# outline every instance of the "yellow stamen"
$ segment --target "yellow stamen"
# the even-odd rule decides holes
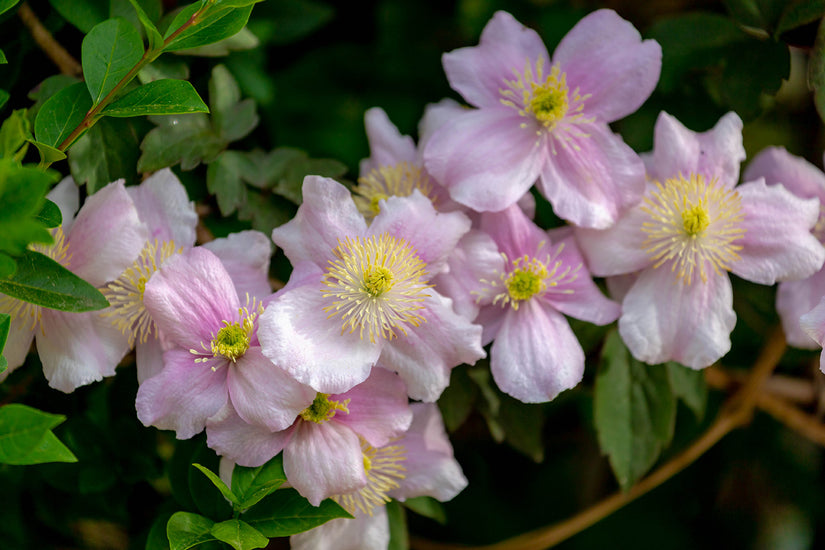
[[[365,176],[358,179],[358,184],[353,190],[353,199],[357,207],[367,220],[372,220],[380,211],[380,200],[386,199],[393,196],[402,197],[409,196],[417,189],[435,204],[435,197],[433,193],[433,185],[426,173],[419,167],[404,161],[395,165],[381,166],[372,170]]]
[[[399,480],[405,479],[405,468],[402,463],[407,459],[405,448],[401,445],[386,446],[377,449],[369,445],[365,440],[361,439],[364,467],[367,479],[367,485],[360,490],[342,495],[337,495],[330,497],[354,516],[357,511],[372,516],[374,508],[383,506],[391,500],[387,493],[399,487]]]
[[[332,419],[338,411],[344,414],[349,414],[348,405],[351,399],[347,399],[342,402],[329,399],[329,394],[319,392],[310,406],[299,414],[303,420],[321,424]]]
[[[255,331],[255,319],[264,312],[263,304],[253,298],[250,307],[250,298],[247,294],[246,301],[247,307],[238,308],[238,321],[222,320],[223,327],[219,329],[217,333],[212,333],[208,344],[201,342],[202,351],[190,348],[190,353],[199,356],[194,360],[197,364],[211,361],[216,358],[221,358],[235,363],[238,359],[242,358],[251,345],[251,341]],[[215,364],[211,368],[216,371],[222,364]]]

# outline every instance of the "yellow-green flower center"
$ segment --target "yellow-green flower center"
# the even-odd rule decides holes
[[[707,210],[704,205],[699,204],[683,211],[682,214],[683,225],[686,233],[691,236],[695,236],[700,234],[706,229],[710,222]]]
[[[211,350],[214,356],[220,355],[234,362],[245,354],[249,347],[250,343],[250,336],[246,329],[238,323],[231,323],[223,321],[225,326],[219,330],[217,334],[211,341]]]
[[[407,162],[402,162],[394,165],[382,166],[372,170],[365,176],[358,179],[358,184],[353,190],[353,199],[358,209],[368,220],[372,220],[380,211],[380,201],[393,196],[404,197],[409,196],[417,189],[435,204],[435,198],[433,192],[433,185],[426,173],[420,167]]]
[[[379,297],[392,288],[393,282],[393,273],[384,266],[379,265],[373,267],[365,272],[364,279],[364,289],[372,297]]]
[[[337,495],[330,497],[354,516],[357,511],[372,516],[374,508],[383,506],[392,499],[387,494],[400,486],[399,481],[406,478],[403,462],[407,459],[405,448],[401,445],[393,445],[382,447],[377,449],[369,445],[365,440],[361,439],[361,444],[364,468],[367,479],[367,485],[360,490],[342,495]]]
[[[511,272],[505,281],[506,288],[512,300],[517,301],[522,301],[527,300],[544,290],[545,286],[544,280],[547,275],[546,267],[540,262],[534,260],[525,268],[518,268]]]
[[[345,414],[349,414],[348,405],[350,401],[349,399],[342,402],[335,401],[329,399],[329,394],[319,392],[310,406],[300,413],[300,416],[303,420],[321,424],[332,419],[339,411]]]

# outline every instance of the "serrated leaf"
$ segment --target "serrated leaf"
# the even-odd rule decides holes
[[[217,539],[211,534],[211,529],[214,524],[213,521],[197,514],[186,512],[176,512],[169,520],[166,531],[170,546],[170,550],[187,550],[202,543],[212,541]]]
[[[92,101],[89,95],[87,87],[84,83],[76,83],[60,90],[48,99],[42,106],[37,113],[34,126],[36,140],[47,145],[58,148],[61,144],[82,122],[86,114],[92,107]]]
[[[0,127],[0,158],[13,158],[14,160],[21,161],[26,152],[28,141],[31,137],[31,125],[26,115],[26,110],[15,110],[3,123]]]
[[[232,519],[214,525],[211,530],[212,535],[217,539],[230,545],[236,550],[252,550],[265,547],[269,544],[269,539],[247,523],[236,519]]]
[[[242,220],[251,220],[253,228],[266,234],[270,234],[273,229],[289,221],[294,215],[295,209],[283,200],[272,196],[263,196],[255,190],[247,188],[247,200],[239,209],[238,217]]]
[[[48,199],[46,199],[39,213],[35,217],[35,219],[41,222],[45,227],[50,228],[59,227],[62,223],[62,214],[59,208],[55,203]]]
[[[71,312],[81,312],[98,310],[110,306],[104,296],[94,287],[52,259],[38,252],[27,250],[17,260],[17,269],[15,273],[0,281],[0,292],[18,299],[52,309]]]
[[[281,537],[303,532],[323,524],[332,519],[341,518],[352,518],[350,514],[339,505],[330,499],[323,500],[317,508],[313,506],[293,489],[281,489],[267,496],[241,516],[243,520],[267,537]]]
[[[708,393],[707,383],[703,371],[692,369],[674,362],[668,362],[666,365],[672,390],[675,396],[683,401],[691,410],[698,420],[703,418],[707,403]]]
[[[191,465],[204,474],[209,480],[221,493],[226,499],[235,504],[239,504],[238,498],[226,484],[213,472],[200,464],[195,463]]]
[[[177,115],[152,119],[159,125],[148,133],[141,144],[142,154],[138,161],[138,172],[150,172],[180,163],[183,170],[190,170],[202,162],[211,162],[226,147],[226,142],[214,133],[208,117],[201,113]]]
[[[406,499],[402,504],[407,508],[418,514],[431,519],[443,525],[446,524],[446,513],[443,504],[434,498],[425,496]]]
[[[68,154],[69,166],[73,177],[79,185],[86,185],[88,194],[93,194],[111,182],[121,178],[132,180],[137,172],[137,164],[139,152],[139,136],[131,120],[102,118],[73,145]]]
[[[247,196],[246,187],[241,178],[241,165],[243,158],[241,154],[233,151],[224,151],[212,162],[208,165],[207,174],[207,188],[210,193],[216,196],[221,215],[227,216],[245,204]]]
[[[149,48],[151,50],[160,50],[163,44],[163,38],[154,23],[137,0],[129,0],[136,12],[139,20],[143,26],[146,32]]]
[[[662,450],[671,440],[675,423],[676,402],[671,390],[666,367],[662,365],[646,365],[634,359],[625,347],[616,331],[612,331],[606,339],[595,383],[594,421],[601,450],[608,458],[615,475],[622,488],[626,490],[653,465]]]
[[[74,457],[50,431],[65,420],[65,416],[47,413],[21,404],[11,404],[0,407],[0,463],[19,465],[31,464],[54,461],[74,461]]]
[[[393,500],[386,505],[387,520],[389,526],[390,538],[387,550],[409,550],[409,536],[406,518],[406,512],[399,502]]]
[[[182,80],[164,79],[154,81],[139,87],[125,95],[103,109],[102,114],[106,116],[117,117],[128,117],[146,115],[171,115],[191,113],[207,113],[209,109],[189,82]]]
[[[97,25],[83,38],[81,54],[84,77],[94,106],[101,102],[141,59],[144,53],[143,43],[139,33],[129,22],[122,18],[112,18]]]
[[[236,465],[233,471],[232,480],[232,492],[239,498],[239,509],[243,510],[251,507],[270,494],[277,490],[286,480],[286,476],[284,472],[282,454],[278,454],[266,463],[256,468],[250,468]]]
[[[197,47],[216,42],[235,34],[245,26],[253,7],[252,5],[238,8],[213,4],[202,12],[196,22],[177,34],[167,45],[163,51],[175,51]],[[190,19],[200,8],[202,3],[196,2],[183,10],[178,14],[170,25],[164,37],[166,41],[179,29],[188,23]]]
[[[75,0],[49,0],[50,4],[61,16],[78,29],[85,34],[89,32],[94,26],[106,20],[109,15],[109,2],[104,0],[89,0],[82,2],[78,2]]]

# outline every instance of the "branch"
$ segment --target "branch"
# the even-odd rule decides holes
[[[62,74],[77,77],[82,77],[82,68],[80,64],[61,44],[56,41],[52,35],[42,24],[28,4],[25,2],[20,5],[17,13],[37,44],[44,52],[57,66]]]
[[[728,400],[714,423],[684,451],[661,466],[624,493],[619,491],[567,520],[490,545],[476,547],[436,542],[415,538],[411,542],[411,547],[417,550],[542,550],[552,547],[580,532],[671,478],[697,459],[732,430],[749,422],[759,398],[761,387],[777,365],[785,350],[785,340],[781,330],[775,330],[769,338],[743,387]]]

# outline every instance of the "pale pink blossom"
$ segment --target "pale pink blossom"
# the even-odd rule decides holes
[[[538,33],[522,25],[506,12],[497,12],[485,27],[478,46],[458,49],[442,56],[449,84],[474,108],[441,127],[427,142],[423,160],[430,174],[449,190],[454,200],[478,211],[499,211],[520,200],[535,182],[559,216],[581,226],[607,228],[642,196],[644,189],[644,168],[641,160],[607,125],[637,110],[656,86],[661,68],[661,47],[653,40],[643,41],[634,26],[610,10],[600,10],[587,15],[563,38],[551,59]]]

